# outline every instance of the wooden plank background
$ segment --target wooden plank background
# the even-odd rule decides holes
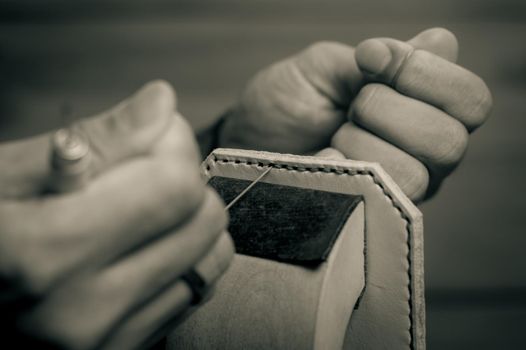
[[[0,140],[25,136],[58,126],[60,105],[68,100],[78,116],[91,115],[115,103],[152,78],[165,78],[177,89],[180,109],[197,130],[205,126],[234,101],[245,83],[257,70],[318,40],[335,40],[355,44],[368,37],[387,36],[405,39],[428,27],[443,26],[456,33],[460,42],[460,63],[484,77],[494,94],[495,105],[492,119],[474,134],[465,161],[436,198],[423,206],[426,229],[426,273],[428,308],[428,340],[430,349],[492,349],[517,347],[523,343],[523,331],[526,326],[526,265],[524,250],[526,246],[525,221],[526,131],[526,2],[519,0],[484,0],[316,1],[312,0],[270,1],[213,0],[191,1],[72,1],[2,0],[0,4]]]

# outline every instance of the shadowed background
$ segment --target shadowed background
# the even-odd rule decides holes
[[[177,90],[179,108],[197,130],[211,123],[226,108],[233,103],[246,82],[257,70],[318,40],[336,40],[355,45],[368,37],[385,36],[407,39],[424,29],[435,26],[447,27],[456,34],[460,43],[460,63],[483,77],[493,92],[495,105],[491,120],[473,135],[466,159],[436,198],[421,207],[425,215],[426,275],[429,349],[494,349],[524,346],[524,330],[526,326],[526,261],[523,254],[526,244],[525,226],[526,128],[526,2],[520,0],[348,1],[235,1],[167,1],[69,1],[5,0],[0,3],[0,140],[30,135],[61,125],[60,107],[67,100],[77,116],[88,116],[111,106],[151,79],[163,78],[171,82]]]

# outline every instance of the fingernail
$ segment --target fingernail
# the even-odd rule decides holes
[[[356,48],[355,57],[359,67],[361,69],[366,73],[374,75],[382,73],[388,66],[392,59],[392,55],[390,49],[381,40],[375,39],[370,39],[359,44]]]

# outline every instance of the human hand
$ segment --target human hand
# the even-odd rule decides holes
[[[219,140],[221,146],[264,150],[300,154],[313,154],[317,152],[322,156],[379,162],[409,197],[416,201],[431,196],[443,180],[460,162],[468,143],[468,135],[485,121],[491,108],[492,100],[489,90],[479,77],[455,64],[458,48],[455,35],[443,29],[435,28],[423,32],[407,42],[384,38],[366,40],[355,48],[335,42],[323,42],[315,44],[296,55],[277,63],[258,73],[249,83],[239,103],[227,115]]]
[[[162,81],[149,84],[129,99],[98,116],[78,122],[71,128],[89,142],[91,153],[89,168],[90,178],[81,189],[63,194],[45,194],[52,172],[50,166],[50,134],[0,145],[0,302],[2,326],[17,324],[12,340],[20,344],[29,337],[40,342],[38,347],[51,344],[70,349],[112,349],[135,348],[157,336],[158,332],[182,315],[192,302],[193,293],[188,284],[179,278],[193,268],[209,286],[225,271],[233,255],[233,244],[225,231],[227,220],[223,204],[216,194],[202,182],[199,171],[200,156],[190,127],[175,110],[175,98],[170,86]]]

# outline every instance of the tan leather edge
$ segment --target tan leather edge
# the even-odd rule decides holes
[[[411,312],[410,316],[413,348],[419,350],[425,349],[425,308],[423,250],[423,217],[421,212],[403,192],[389,175],[378,163],[349,160],[334,160],[310,156],[303,156],[259,151],[219,148],[212,151],[202,164],[202,174],[205,179],[209,179],[208,165],[218,161],[231,162],[240,161],[252,163],[256,166],[266,166],[271,165],[275,167],[309,171],[313,168],[320,169],[324,171],[367,173],[373,176],[375,183],[382,187],[384,194],[390,198],[392,204],[409,224],[409,241],[407,242],[410,254],[410,269],[408,273],[410,282],[411,304]]]

